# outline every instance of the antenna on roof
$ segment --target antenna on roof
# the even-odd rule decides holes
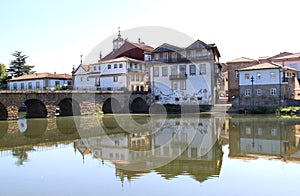
[[[84,55],[80,55],[81,58],[80,63],[81,65],[82,63],[82,56]]]

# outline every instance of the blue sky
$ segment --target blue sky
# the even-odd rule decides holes
[[[0,26],[1,30],[0,39],[0,63],[4,63],[8,67],[12,58],[11,54],[16,50],[20,50],[29,56],[28,64],[35,65],[35,70],[39,72],[48,72],[70,73],[73,65],[78,65],[80,61],[80,55],[87,56],[92,49],[99,43],[117,32],[119,26],[121,31],[143,26],[160,26],[175,29],[189,35],[195,39],[199,39],[207,43],[216,43],[222,56],[221,61],[225,62],[243,56],[254,58],[267,55],[271,56],[283,51],[300,52],[299,26],[298,22],[299,14],[299,3],[295,0],[277,0],[271,1],[253,0],[249,1],[229,0],[221,0],[209,1],[197,0],[173,1],[167,0],[163,1],[155,0],[148,1],[140,0],[111,0],[107,1],[95,0],[78,1],[64,0],[39,1],[34,0],[0,0]]]

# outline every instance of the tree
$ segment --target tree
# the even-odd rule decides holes
[[[18,77],[23,75],[26,74],[31,74],[35,72],[32,70],[34,66],[26,65],[26,59],[29,57],[26,55],[22,55],[22,51],[14,51],[16,52],[11,55],[15,57],[15,60],[12,60],[10,64],[11,65],[7,71],[8,72],[14,77]]]
[[[7,79],[8,73],[7,75],[6,67],[5,65],[0,63],[0,89],[6,89]]]

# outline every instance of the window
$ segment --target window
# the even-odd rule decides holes
[[[28,89],[31,90],[32,88],[32,82],[29,82],[28,85]]]
[[[261,89],[257,89],[257,96],[261,96],[262,94],[262,90]]]
[[[206,64],[200,64],[200,75],[205,75],[206,73]]]
[[[261,79],[261,73],[259,71],[257,74],[257,78],[256,76],[257,79]]]
[[[171,60],[176,60],[177,58],[177,53],[175,52],[173,52],[171,58],[173,59]]]
[[[95,66],[94,66],[93,69],[95,72],[97,67]]]
[[[134,81],[135,78],[133,73],[131,76],[131,81]]]
[[[139,81],[139,74],[136,74],[136,81]]]
[[[114,69],[118,68],[118,65],[116,64],[114,64]]]
[[[168,67],[162,67],[162,76],[164,77],[168,76]]]
[[[159,58],[159,53],[155,53],[154,56],[154,60],[158,60]]]
[[[175,65],[176,66],[172,66],[171,69],[171,75],[177,75],[177,66]]]
[[[246,89],[245,92],[245,96],[250,96],[251,94],[251,93],[250,89]]]
[[[80,77],[80,81],[82,82],[83,81],[83,77]]]
[[[192,75],[196,75],[196,66],[194,65],[190,65],[190,73],[191,77]]]
[[[40,82],[36,82],[36,89],[40,89]]]
[[[236,77],[237,79],[239,76],[239,72],[237,71],[235,71]]]
[[[119,64],[119,68],[122,68],[123,66],[123,64]]]
[[[136,70],[138,67],[138,66],[135,62],[134,67]]]
[[[178,86],[177,88],[177,81],[172,81],[171,86],[171,87],[173,90],[177,90]]]
[[[251,128],[250,127],[246,127],[246,133],[247,135],[251,135]]]
[[[55,86],[58,87],[60,86],[60,81],[55,81]]]
[[[101,70],[101,66],[99,64],[98,68],[99,72]]]
[[[186,65],[180,65],[179,68],[180,74],[186,74]]]
[[[250,74],[249,73],[245,73],[245,79],[248,80],[250,79]]]
[[[270,91],[270,95],[276,95],[276,88],[271,88]]]
[[[111,65],[110,64],[106,67],[109,69],[111,69]]]
[[[262,135],[262,128],[258,128],[258,135]]]
[[[87,81],[89,81],[89,77],[87,77]]]
[[[142,64],[139,64],[139,70],[142,70]]]
[[[276,128],[272,128],[271,131],[271,136],[277,136],[277,129]]]
[[[17,90],[17,84],[15,82],[13,85],[13,89],[16,90]]]
[[[24,90],[24,83],[21,83],[21,90]]]
[[[159,77],[159,67],[154,67],[154,77]]]
[[[185,80],[181,80],[180,83],[180,88],[181,90],[185,90],[186,88],[186,81]]]
[[[113,76],[113,82],[118,82],[118,76]]]
[[[274,72],[270,72],[270,78],[274,79],[275,77],[276,79],[276,73]]]
[[[168,54],[169,53],[165,52],[163,54],[163,60],[167,60],[168,58]]]

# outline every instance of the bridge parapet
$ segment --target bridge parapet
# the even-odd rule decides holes
[[[136,112],[146,112],[151,103],[150,94],[145,92],[110,91],[79,91],[63,90],[59,91],[41,90],[34,90],[30,91],[0,91],[0,120],[13,119],[17,119],[19,110],[25,103],[27,110],[27,118],[38,117],[52,117],[56,115],[57,108],[59,108],[62,116],[94,115],[96,112],[103,111],[104,113],[119,112],[123,113]]]

